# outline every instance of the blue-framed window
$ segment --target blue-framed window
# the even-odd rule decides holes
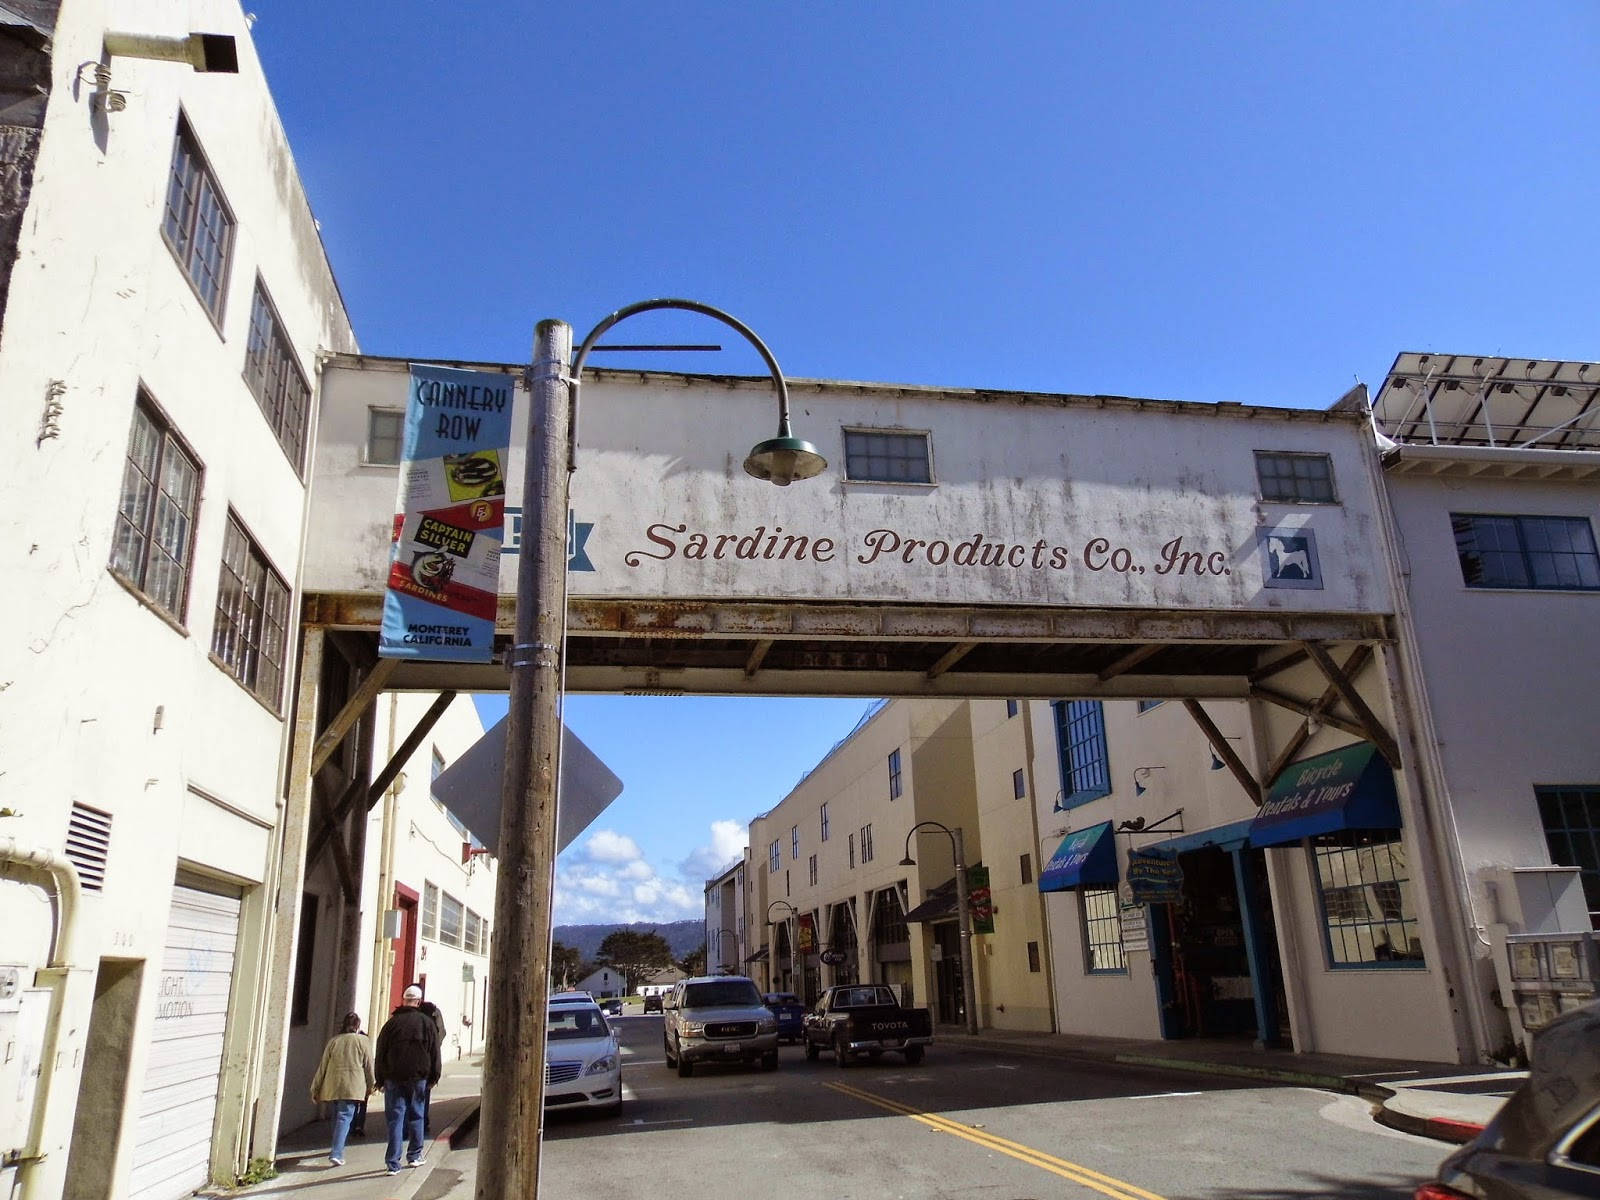
[[[1541,820],[1552,861],[1557,865],[1579,867],[1581,881],[1592,923],[1600,929],[1600,786],[1540,786],[1535,789]]]
[[[901,760],[900,750],[897,748],[888,755],[889,797],[892,800],[899,798],[902,793]]]
[[[1420,967],[1425,966],[1413,883],[1399,829],[1379,830],[1347,830],[1311,837],[1310,845],[1328,960],[1331,967]]]
[[[1115,888],[1083,888],[1079,892],[1083,925],[1086,972],[1090,974],[1127,973],[1127,961],[1122,936],[1118,898]]]
[[[1006,699],[1006,715],[1008,719],[1016,717],[1019,713],[1020,707],[1019,701],[1015,699]]]
[[[1058,806],[1062,809],[1071,808],[1111,794],[1108,753],[1102,704],[1098,701],[1055,701],[1058,749],[1063,785],[1063,796]]]
[[[1581,517],[1497,515],[1452,513],[1450,518],[1464,581],[1468,588],[1600,590],[1600,555],[1589,519]]]
[[[1159,700],[1141,700],[1137,701],[1137,711],[1141,714],[1161,705],[1165,701]]]

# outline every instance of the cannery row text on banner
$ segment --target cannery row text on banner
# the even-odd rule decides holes
[[[511,435],[514,383],[512,375],[413,364],[410,369],[410,384],[391,561],[380,639],[380,655],[434,660],[487,662],[492,658],[505,511],[505,468]]]

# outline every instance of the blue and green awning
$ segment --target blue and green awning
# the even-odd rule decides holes
[[[1398,829],[1401,821],[1392,769],[1371,743],[1362,742],[1291,764],[1280,776],[1249,827],[1250,846],[1275,846],[1299,841],[1306,837],[1349,829]]]
[[[1107,821],[1068,834],[1045,865],[1038,879],[1038,887],[1041,892],[1061,891],[1082,887],[1113,887],[1118,881],[1116,852],[1111,822]]]

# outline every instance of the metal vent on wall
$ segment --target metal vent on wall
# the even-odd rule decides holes
[[[75,802],[72,808],[67,837],[66,854],[78,872],[84,890],[97,891],[102,890],[108,854],[112,818],[110,814]]]

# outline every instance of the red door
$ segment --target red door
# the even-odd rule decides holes
[[[405,987],[414,982],[417,957],[418,929],[418,893],[398,882],[395,886],[395,907],[402,915],[401,935],[396,946],[393,973],[391,979],[390,1010],[398,1008],[401,1004]]]

